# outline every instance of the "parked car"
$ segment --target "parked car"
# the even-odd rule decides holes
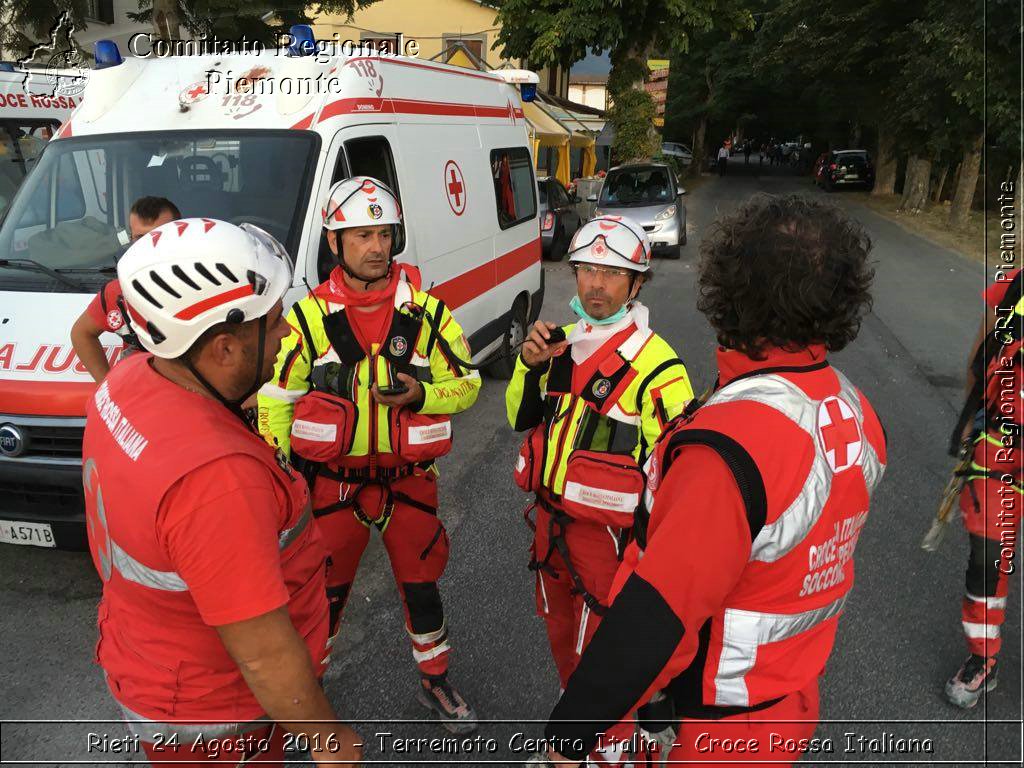
[[[571,239],[582,223],[582,217],[578,209],[580,201],[574,194],[570,195],[558,180],[551,176],[537,178],[542,252],[545,259],[559,261],[564,257]]]
[[[816,183],[827,191],[834,191],[838,186],[861,185],[869,189],[873,188],[875,179],[875,170],[866,150],[858,149],[851,150],[833,150],[820,157],[816,165],[814,178]]]
[[[690,148],[683,144],[675,142],[664,142],[662,145],[662,155],[675,158],[682,165],[688,165],[692,163],[692,152]]]
[[[613,168],[609,171],[599,195],[591,195],[588,200],[598,202],[593,215],[622,215],[632,219],[642,226],[647,233],[656,254],[671,258],[680,258],[680,248],[686,244],[686,208],[679,198],[686,192],[678,183],[670,166],[660,163],[637,163]]]

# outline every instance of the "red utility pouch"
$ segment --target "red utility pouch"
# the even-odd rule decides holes
[[[546,425],[543,421],[528,432],[521,445],[514,470],[514,479],[519,488],[527,492],[537,492],[541,488],[544,465],[544,454],[546,435]]]
[[[450,416],[444,415],[424,415],[406,408],[392,410],[390,435],[392,450],[404,460],[411,463],[430,461],[445,455],[450,452],[452,445],[452,429]]]
[[[630,528],[633,524],[634,514],[640,503],[645,484],[643,472],[631,455],[585,450],[574,450],[568,460],[561,502],[566,512],[575,519],[621,528]]]
[[[291,447],[294,452],[305,459],[318,462],[336,461],[351,450],[355,435],[357,416],[355,404],[350,400],[323,391],[311,391],[298,400],[295,407],[290,437]]]

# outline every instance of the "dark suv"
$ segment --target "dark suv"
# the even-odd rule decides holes
[[[819,158],[815,170],[815,183],[827,191],[834,191],[839,185],[861,185],[869,189],[873,188],[875,180],[875,169],[866,150],[854,149],[852,150],[834,150],[826,153]]]

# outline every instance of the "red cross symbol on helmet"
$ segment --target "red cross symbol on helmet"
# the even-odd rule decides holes
[[[467,199],[463,174],[457,163],[450,159],[446,164],[444,170],[444,183],[449,205],[456,216],[461,216],[465,210]]]
[[[838,473],[854,465],[860,457],[863,445],[863,437],[860,426],[852,409],[843,399],[834,396],[824,399],[819,406],[817,425],[819,440],[828,462],[833,471]]]

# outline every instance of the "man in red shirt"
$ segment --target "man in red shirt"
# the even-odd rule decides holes
[[[122,338],[125,352],[139,348],[129,323],[123,314],[120,304],[122,295],[119,281],[115,279],[107,282],[72,326],[70,337],[79,359],[97,383],[103,380],[109,370],[110,366],[106,353],[99,340],[103,333],[114,333]],[[129,215],[129,235],[132,242],[157,227],[181,217],[181,213],[171,201],[165,198],[148,196],[137,199],[132,205]]]
[[[983,294],[987,310],[976,337],[973,356],[967,372],[967,400],[960,422],[968,422],[959,436],[966,450],[971,452],[972,462],[958,500],[970,544],[962,608],[962,625],[970,654],[955,675],[947,681],[945,689],[949,702],[964,708],[974,707],[983,694],[997,686],[997,655],[1001,648],[1001,632],[1005,617],[1010,575],[1015,571],[1014,559],[1021,518],[1020,507],[1024,498],[1024,472],[1020,450],[1020,433],[1024,425],[1022,355],[1022,324],[1024,320],[1024,278],[1020,269],[1001,272]]]
[[[92,557],[103,582],[96,656],[111,691],[151,760],[238,762],[253,757],[280,766],[285,742],[308,746],[316,763],[357,762],[360,753],[355,732],[339,723],[318,682],[327,656],[328,610],[325,595],[325,550],[312,520],[307,483],[243,420],[240,404],[270,377],[281,340],[288,332],[281,300],[291,283],[290,261],[282,246],[259,228],[208,219],[183,219],[160,226],[135,243],[117,264],[127,309],[145,352],[129,357],[104,379],[89,404],[83,451],[88,530]]]
[[[840,349],[854,339],[870,303],[867,235],[837,208],[797,197],[766,197],[752,200],[717,225],[702,244],[698,306],[714,327],[719,341],[717,387],[705,404],[688,410],[664,432],[646,465],[648,526],[638,526],[613,588],[614,600],[584,654],[546,728],[551,759],[581,760],[613,725],[642,704],[641,726],[669,748],[669,761],[775,761],[781,765],[797,759],[817,727],[818,683],[834,643],[838,620],[853,583],[853,553],[886,459],[884,432],[868,401],[827,359],[827,351]],[[714,747],[725,739],[746,745],[743,754]]]

